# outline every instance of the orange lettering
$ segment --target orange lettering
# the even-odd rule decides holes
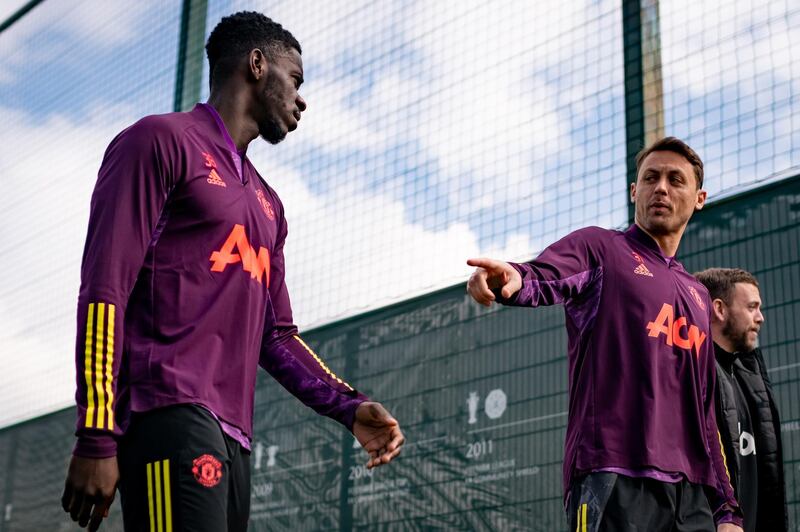
[[[243,269],[251,273],[251,278],[256,279],[260,284],[262,276],[266,273],[266,284],[269,288],[270,258],[267,249],[260,246],[258,255],[256,256],[254,251],[251,247],[251,253],[248,254],[249,260],[243,263]]]
[[[666,337],[666,341],[667,345],[672,346],[672,334],[674,314],[672,305],[664,303],[657,317],[654,321],[647,324],[647,328],[649,332],[649,337],[657,337],[663,333]]]
[[[694,348],[696,356],[700,356],[700,350],[707,337],[706,333],[702,332],[696,325],[689,325],[686,317],[681,317],[675,318],[673,306],[665,303],[654,321],[648,323],[646,327],[648,331],[648,336],[657,338],[663,333],[665,337],[665,343],[669,346],[675,345],[677,347],[683,349],[690,349]],[[685,328],[687,332],[687,336],[683,337],[680,332]]]
[[[240,224],[236,224],[220,249],[212,253],[209,260],[213,262],[210,271],[222,272],[228,264],[234,264],[241,261],[243,270],[250,273],[251,277],[261,283],[262,277],[266,277],[266,285],[269,286],[270,274],[270,259],[268,250],[261,246],[257,255],[247,239],[244,226]]]
[[[695,349],[695,353],[698,358],[700,355],[700,350],[706,338],[706,334],[699,330],[697,326],[693,325],[689,327],[688,334],[689,340],[691,344]]]
[[[685,339],[680,336],[680,329],[687,326],[687,321],[686,317],[680,317],[673,323],[672,334],[672,339],[675,345],[683,349],[690,349],[692,344],[690,339],[688,338]]]
[[[238,247],[241,254],[242,248],[239,244],[243,238],[247,243],[243,225],[236,224],[223,245],[219,251],[214,251],[209,259],[214,262],[211,268],[212,271],[219,272],[223,271],[228,264],[236,263],[242,260],[239,254],[233,253],[234,247]],[[244,249],[249,253],[249,243]]]

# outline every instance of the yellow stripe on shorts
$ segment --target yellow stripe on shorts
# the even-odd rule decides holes
[[[582,504],[582,532],[587,532],[587,509],[588,511],[587,503]]]
[[[147,484],[148,502],[149,512],[150,532],[155,532],[154,508],[153,489],[153,481],[152,474],[153,464],[149,462],[146,467],[147,475]]]
[[[171,484],[170,471],[170,462],[168,458],[164,460],[148,463],[146,467],[147,479],[148,508],[149,512],[150,532],[172,532]]]
[[[172,532],[171,498],[170,474],[169,461],[168,459],[163,462],[164,493],[165,503],[164,501],[165,511],[165,518],[166,532]]]

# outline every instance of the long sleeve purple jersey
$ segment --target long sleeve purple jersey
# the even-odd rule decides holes
[[[565,494],[572,480],[583,474],[604,469],[626,470],[660,478],[659,472],[682,475],[690,482],[712,487],[711,507],[716,522],[730,521],[741,524],[741,514],[731,486],[715,418],[714,389],[716,382],[713,343],[710,337],[710,301],[707,290],[674,259],[665,257],[655,241],[635,224],[624,233],[592,227],[573,232],[549,247],[530,263],[512,264],[522,276],[524,286],[511,298],[499,302],[519,306],[564,304],[568,337],[569,404],[563,469]]]
[[[200,103],[190,112],[148,116],[120,133],[110,144],[104,156],[92,198],[88,233],[83,256],[77,318],[76,366],[78,415],[75,454],[88,457],[104,457],[116,455],[116,439],[124,433],[132,412],[142,412],[169,405],[189,403],[202,405],[247,437],[251,436],[256,372],[259,364],[307,406],[352,428],[356,408],[366,398],[333,373],[299,336],[293,320],[285,278],[283,246],[288,232],[282,203],[245,156],[238,154],[214,109]]]

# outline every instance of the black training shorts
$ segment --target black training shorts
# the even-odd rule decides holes
[[[250,496],[250,453],[235,440],[224,434],[217,420],[204,408],[194,405],[176,405],[134,415],[129,428],[117,447],[120,472],[120,491],[125,531],[131,532],[173,532],[188,531],[197,532],[246,531],[249,516]]]
[[[608,472],[599,472],[590,474],[574,482],[571,488],[567,512],[568,530],[578,532],[715,532],[712,514],[703,487],[685,480],[675,483],[663,482],[648,478],[633,478]]]

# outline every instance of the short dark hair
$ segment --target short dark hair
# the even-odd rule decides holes
[[[745,270],[737,268],[710,268],[693,274],[708,290],[712,300],[719,299],[729,305],[733,294],[735,283],[748,283],[758,287],[759,285],[754,275]]]
[[[205,47],[209,63],[209,83],[213,85],[214,80],[230,73],[232,68],[247,54],[254,49],[261,49],[268,58],[272,59],[278,54],[287,52],[293,48],[302,53],[300,45],[294,36],[280,25],[261,13],[250,11],[243,11],[222,18],[210,34]]]
[[[637,174],[642,163],[647,156],[654,152],[661,151],[670,151],[681,155],[689,161],[694,170],[698,189],[702,188],[704,176],[703,163],[698,154],[687,144],[683,141],[675,137],[666,137],[656,141],[652,144],[639,152],[636,157]]]

